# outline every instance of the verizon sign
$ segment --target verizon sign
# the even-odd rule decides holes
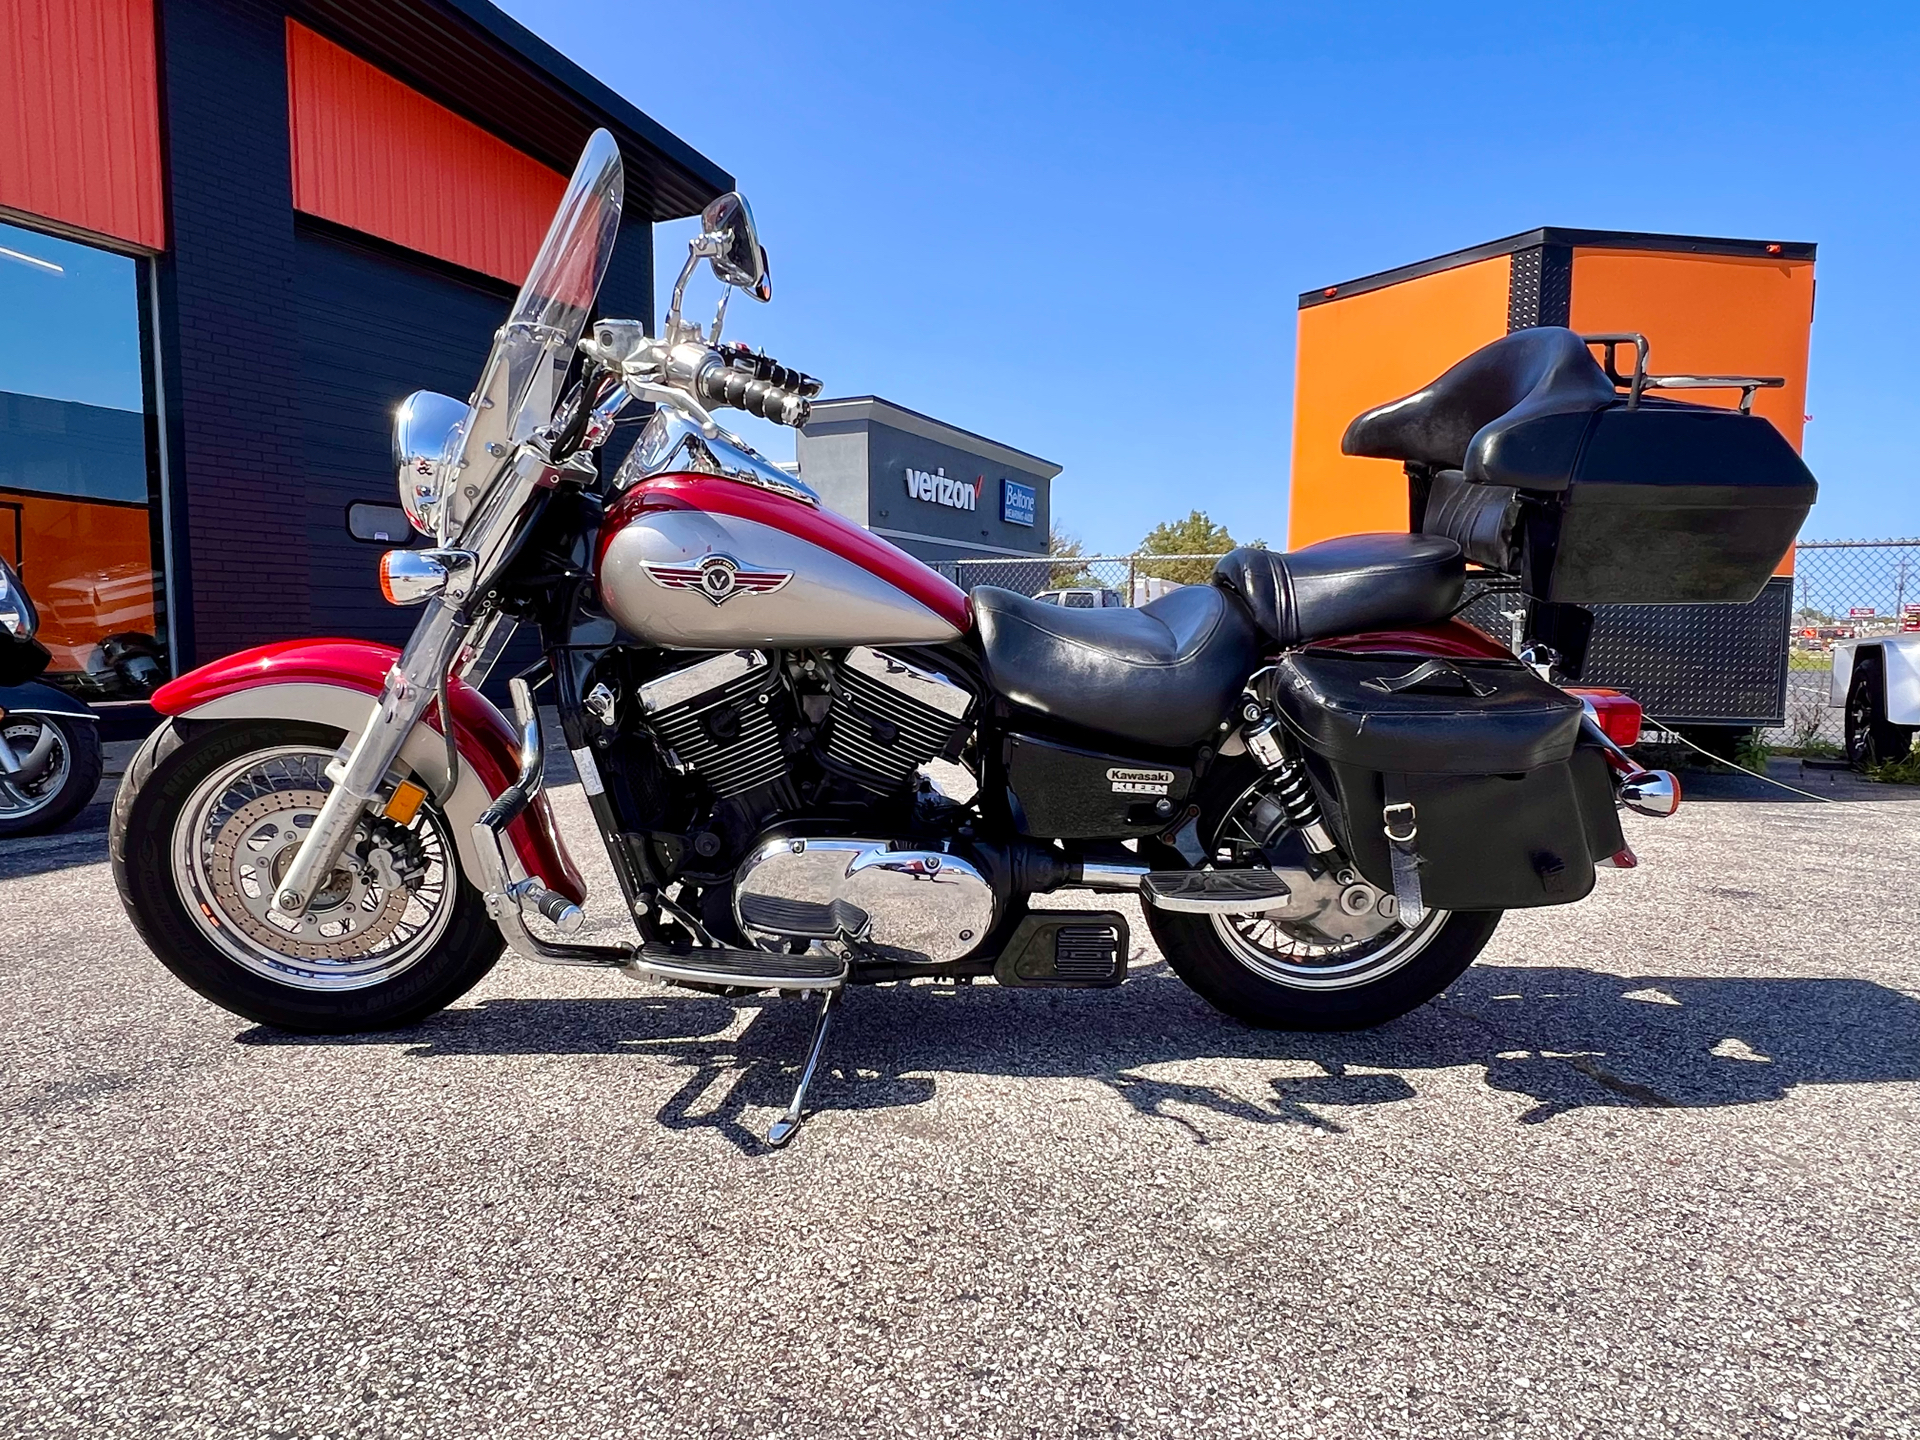
[[[969,512],[976,510],[984,476],[968,481],[946,476],[943,467],[932,473],[908,467],[905,471],[907,492],[910,498]]]

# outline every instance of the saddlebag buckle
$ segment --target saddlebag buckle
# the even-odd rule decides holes
[[[1404,777],[1390,775],[1385,777],[1386,801],[1382,811],[1383,831],[1388,842],[1398,921],[1410,930],[1425,917],[1425,910],[1419,874],[1419,857],[1415,844],[1418,834],[1418,819],[1415,805],[1404,797]]]

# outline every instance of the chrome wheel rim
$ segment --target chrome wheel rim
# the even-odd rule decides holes
[[[1260,978],[1289,988],[1322,991],[1344,990],[1372,984],[1405,967],[1431,943],[1452,912],[1430,909],[1412,929],[1395,923],[1376,936],[1344,945],[1319,944],[1290,932],[1284,922],[1257,915],[1213,916],[1214,930],[1237,961]]]
[[[1394,920],[1372,934],[1339,943],[1263,914],[1213,915],[1214,931],[1235,961],[1264,981],[1293,989],[1327,992],[1351,989],[1378,982],[1409,964],[1430,945],[1452,912],[1430,909],[1411,929]],[[1255,807],[1270,779],[1264,775],[1245,788],[1230,807],[1213,839],[1214,847],[1231,838],[1257,845],[1272,844],[1288,824],[1284,817],[1275,825],[1257,824]]]
[[[444,934],[453,908],[450,840],[439,817],[424,805],[407,828],[385,821],[362,823],[341,866],[322,883],[307,914],[296,921],[273,907],[278,882],[332,787],[324,772],[333,754],[298,745],[251,752],[215,770],[197,786],[176,819],[171,849],[174,879],[190,917],[207,940],[251,974],[291,988],[323,992],[355,991],[390,981],[417,963]]]
[[[72,772],[72,754],[65,736],[56,725],[37,719],[23,717],[7,723],[0,730],[17,760],[25,761],[39,744],[46,743],[51,747],[45,758],[47,768],[32,782],[16,781],[12,776],[0,776],[0,819],[17,820],[29,817],[51,806],[64,791]]]

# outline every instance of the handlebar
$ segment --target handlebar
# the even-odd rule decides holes
[[[821,381],[737,345],[717,348],[700,370],[696,385],[700,398],[709,403],[738,408],[775,423],[793,427],[805,425],[810,409],[810,399],[819,393]]]

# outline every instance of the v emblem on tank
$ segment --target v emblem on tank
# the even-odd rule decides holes
[[[768,594],[781,589],[792,577],[792,571],[754,570],[743,568],[738,561],[724,554],[711,554],[694,565],[680,566],[647,563],[642,567],[653,581],[664,588],[698,590],[713,604],[718,605],[741,593]]]

